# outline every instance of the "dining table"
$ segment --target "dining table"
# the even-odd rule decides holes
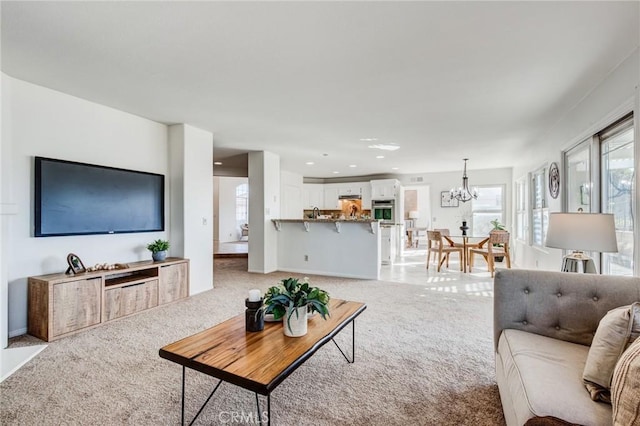
[[[481,247],[489,241],[489,237],[485,235],[480,236],[470,235],[466,235],[458,234],[456,235],[443,235],[443,238],[446,239],[449,244],[454,247],[462,247],[463,249],[462,263],[463,263],[463,273],[471,272],[471,268],[468,267],[469,261],[469,249]]]
[[[408,227],[407,229],[406,227],[407,241],[407,248],[413,248],[414,246],[414,235],[418,236],[420,232],[426,232],[428,228],[426,227]],[[418,241],[416,239],[415,244],[416,249],[418,245]]]

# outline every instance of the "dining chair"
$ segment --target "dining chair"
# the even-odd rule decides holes
[[[440,241],[433,241],[428,238],[428,229],[426,234],[428,245],[428,249],[427,262],[431,261],[430,260],[430,253],[433,253],[434,261],[438,251],[437,251],[439,244],[440,246]],[[447,228],[436,228],[432,230],[435,231],[440,232],[446,245],[447,241],[444,237],[450,236],[450,230]],[[446,266],[449,267],[448,257]],[[455,245],[450,241],[449,239],[450,245]],[[435,250],[432,250],[432,246],[434,246]]]
[[[427,254],[427,269],[429,269],[430,259],[431,253],[437,251],[438,254],[437,271],[440,272],[442,266],[446,259],[448,267],[450,253],[458,253],[460,261],[460,269],[462,272],[463,264],[463,248],[461,247],[449,245],[443,239],[442,231],[433,231],[427,231],[427,235],[429,242],[429,246]]]
[[[474,254],[481,254],[487,262],[489,271],[491,272],[491,277],[494,277],[495,265],[495,257],[505,257],[507,268],[511,268],[510,252],[509,247],[509,242],[510,236],[508,231],[494,230],[490,232],[488,240],[484,240],[482,245],[476,248],[469,248],[469,266],[472,271],[474,260]]]

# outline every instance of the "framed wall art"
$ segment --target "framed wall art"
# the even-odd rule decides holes
[[[459,205],[459,200],[451,197],[451,195],[450,191],[442,191],[441,194],[441,207],[458,207]]]

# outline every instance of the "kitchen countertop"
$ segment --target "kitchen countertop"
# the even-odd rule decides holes
[[[296,223],[306,222],[327,223],[345,222],[350,223],[367,223],[380,222],[376,219],[312,219],[306,218],[308,219],[272,219],[272,222],[283,222],[285,223],[289,222]]]

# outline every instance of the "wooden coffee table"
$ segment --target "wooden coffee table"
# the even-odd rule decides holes
[[[185,394],[185,379],[186,367],[220,379],[210,395],[190,423],[196,420],[223,381],[234,384],[256,393],[257,421],[263,421],[258,394],[267,396],[267,423],[270,424],[271,412],[270,393],[286,378],[327,342],[333,341],[348,362],[353,363],[355,359],[355,318],[367,308],[363,303],[332,299],[330,303],[330,316],[325,321],[318,314],[308,320],[308,332],[305,336],[294,338],[284,336],[282,322],[265,323],[265,329],[260,332],[245,332],[245,315],[241,314],[213,327],[163,347],[158,353],[161,357],[182,365],[182,394],[181,423],[185,422],[184,402]],[[351,360],[338,345],[333,338],[350,323],[352,324],[352,343]]]

